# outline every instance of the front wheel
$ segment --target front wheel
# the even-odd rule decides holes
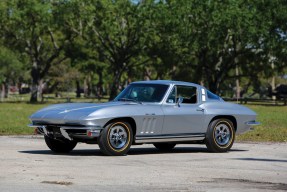
[[[232,147],[234,140],[235,136],[235,132],[233,123],[230,120],[226,119],[216,119],[210,123],[206,134],[206,140],[205,138],[206,145],[209,151],[214,152],[227,152]]]
[[[117,156],[125,155],[129,150],[133,140],[133,133],[130,124],[127,122],[119,121],[115,121],[117,122],[113,122],[105,127],[105,128],[101,133],[100,137],[99,138],[99,145],[100,149],[104,154]]]
[[[78,143],[74,141],[62,140],[57,140],[52,138],[45,135],[44,138],[47,145],[53,152],[58,153],[67,153],[74,149],[77,144]]]

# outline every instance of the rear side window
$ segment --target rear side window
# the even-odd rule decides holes
[[[209,91],[207,91],[207,95],[208,99],[215,100],[220,100],[220,97],[216,95]]]

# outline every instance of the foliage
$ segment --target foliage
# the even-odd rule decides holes
[[[238,0],[218,1],[184,0],[179,1],[173,0],[116,1],[110,0],[61,0],[57,1],[49,0],[44,1],[38,0],[23,1],[19,0],[5,0],[0,2],[0,24],[1,44],[7,49],[19,52],[11,57],[21,61],[25,65],[24,70],[31,72],[32,90],[31,101],[37,101],[37,94],[41,96],[41,89],[43,82],[50,81],[50,86],[63,86],[63,79],[54,72],[61,71],[66,74],[64,82],[71,80],[67,84],[73,88],[76,83],[78,91],[84,83],[86,96],[101,94],[106,86],[111,100],[127,83],[135,80],[150,79],[169,79],[190,81],[202,84],[215,93],[222,94],[224,90],[232,90],[235,85],[235,79],[245,90],[252,86],[256,92],[273,75],[282,75],[286,72],[287,22],[287,1],[276,0],[272,1],[250,1]]]
[[[17,50],[20,52],[25,53],[30,60],[30,65],[32,84],[31,102],[37,101],[38,88],[42,86],[42,81],[52,65],[56,65],[59,64],[66,59],[62,51],[64,47],[67,37],[58,30],[57,19],[54,15],[53,8],[55,5],[50,1],[39,1],[35,0],[27,1],[18,1],[14,0],[1,3],[1,9],[2,13],[1,18],[2,19],[1,26],[1,32],[3,36],[3,41],[5,45]]]
[[[22,63],[18,60],[18,56],[13,52],[5,47],[1,46],[0,47],[0,84],[2,83],[15,82],[13,83],[18,82],[18,79],[21,75],[21,71],[23,68],[23,63]]]

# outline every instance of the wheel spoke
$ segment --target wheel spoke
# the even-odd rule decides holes
[[[230,140],[230,128],[225,124],[222,123],[218,125],[215,128],[215,132],[214,134],[216,142],[220,145],[226,145]]]
[[[127,139],[127,133],[125,128],[119,125],[116,126],[111,128],[110,135],[110,142],[112,146],[113,147],[117,149],[120,149],[126,145]]]
[[[128,135],[124,132],[122,132],[118,135],[122,138],[126,138],[127,136]]]
[[[220,136],[220,133],[219,132],[215,132],[215,136],[216,138]]]

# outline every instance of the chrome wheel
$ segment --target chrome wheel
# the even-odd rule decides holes
[[[133,140],[133,132],[132,128],[128,122],[122,121],[115,121],[105,126],[105,127],[102,131],[100,136],[99,137],[98,142],[101,152],[102,152],[106,155],[112,155],[119,156],[127,154],[129,150]]]
[[[230,130],[230,128],[225,124],[222,123],[218,124],[215,128],[214,135],[215,141],[216,139],[217,144],[223,146],[229,143],[231,137]]]
[[[234,142],[235,136],[235,131],[234,124],[231,120],[223,118],[219,118],[214,120],[210,122],[208,129],[206,133],[205,143],[207,147],[210,152],[226,152],[230,150]]]
[[[128,135],[126,129],[123,127],[119,125],[116,126],[111,128],[110,131],[109,137],[109,141],[113,148],[118,149],[119,149],[123,148],[126,144],[128,139]]]

